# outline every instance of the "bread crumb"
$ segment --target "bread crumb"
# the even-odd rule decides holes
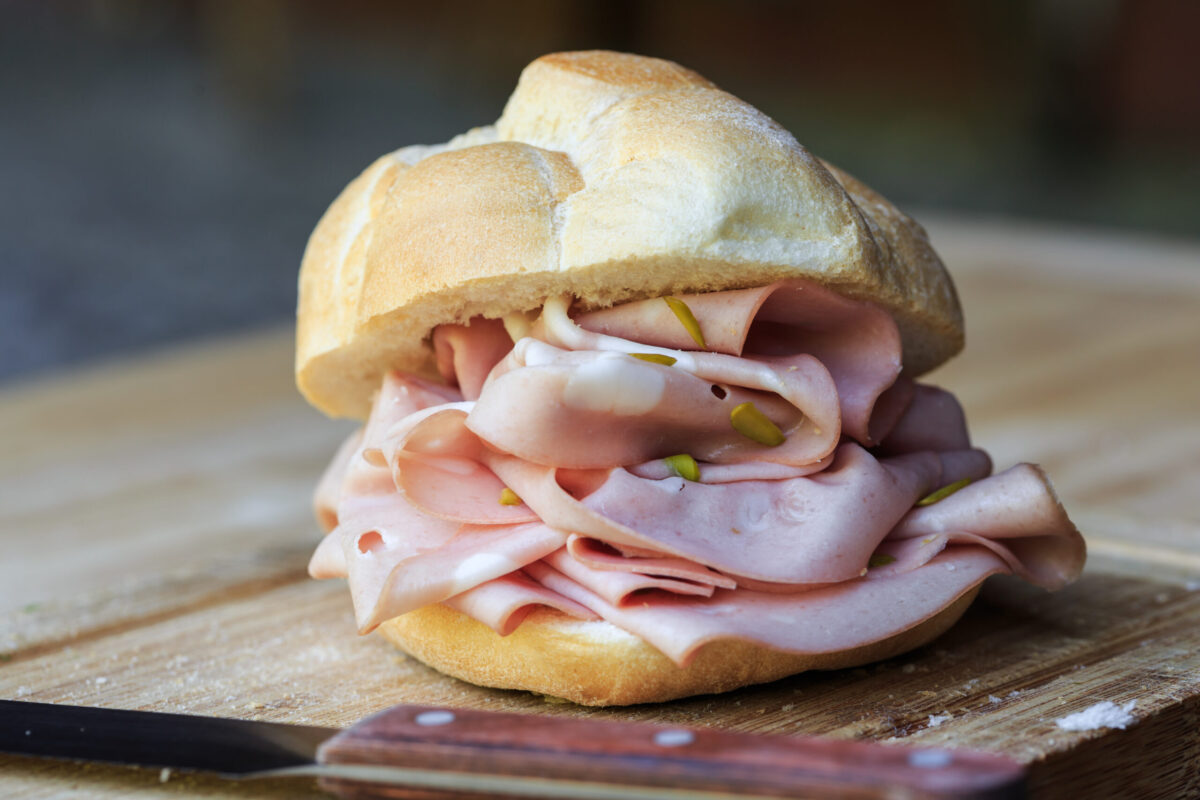
[[[159,782],[164,783],[168,782],[171,776],[172,772],[171,768],[167,767],[163,767],[159,774]]]
[[[1095,704],[1084,710],[1056,720],[1056,724],[1058,728],[1069,731],[1089,731],[1107,728],[1124,729],[1135,720],[1131,712],[1137,700],[1131,700],[1122,706],[1118,706],[1111,701],[1105,701]]]
[[[1002,698],[989,694],[987,698],[990,703],[994,704],[1002,702]]]
[[[928,719],[928,727],[933,728],[939,727],[942,724],[952,719],[954,715],[948,714],[942,715],[930,715]]]

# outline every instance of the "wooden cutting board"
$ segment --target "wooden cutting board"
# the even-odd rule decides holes
[[[812,734],[1003,751],[1031,765],[1035,793],[1045,797],[1196,797],[1200,793],[1200,248],[1001,225],[969,225],[948,221],[932,226],[935,242],[955,272],[969,320],[967,352],[933,377],[963,399],[977,440],[1001,467],[1027,459],[1044,464],[1090,544],[1091,562],[1079,583],[1052,596],[1009,579],[993,579],[959,626],[928,647],[887,662],[845,672],[809,674],[724,695],[628,709],[590,710],[529,694],[481,689],[438,675],[373,638],[356,637],[348,597],[340,582],[310,582],[303,569],[319,535],[307,509],[311,486],[348,425],[329,422],[306,408],[291,387],[291,331],[274,330],[105,365],[0,391],[0,697],[341,726],[392,703],[415,702],[549,714],[644,720],[782,734]],[[309,796],[317,793],[309,783],[225,784],[214,779],[0,756],[0,795],[7,797]],[[1063,731],[1055,721],[1104,700],[1131,706],[1134,721],[1126,730]]]

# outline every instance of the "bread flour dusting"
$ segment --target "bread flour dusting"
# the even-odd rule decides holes
[[[1132,700],[1119,707],[1111,701],[1105,701],[1095,704],[1084,710],[1056,720],[1056,724],[1058,728],[1069,731],[1089,731],[1110,728],[1124,729],[1135,720],[1131,712],[1137,700]]]

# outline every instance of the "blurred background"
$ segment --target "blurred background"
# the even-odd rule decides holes
[[[862,178],[908,210],[969,218],[1007,218],[1190,240],[1200,235],[1200,3],[1190,0],[1031,0],[819,3],[772,0],[507,0],[503,2],[284,2],[280,0],[0,0],[0,382],[8,383],[70,365],[186,339],[284,323],[295,309],[295,275],[308,232],[342,186],[381,153],[407,144],[436,142],[497,117],[523,65],[543,52],[604,47],[679,60],[778,119],[810,149]]]

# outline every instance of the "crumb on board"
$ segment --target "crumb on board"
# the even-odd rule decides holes
[[[935,728],[948,721],[953,718],[953,714],[945,714],[943,715],[930,715],[928,719],[928,728]]]
[[[1121,706],[1107,700],[1095,704],[1082,711],[1060,718],[1055,721],[1058,728],[1069,731],[1091,731],[1106,728],[1124,729],[1135,720],[1131,712],[1137,702],[1133,699]]]

